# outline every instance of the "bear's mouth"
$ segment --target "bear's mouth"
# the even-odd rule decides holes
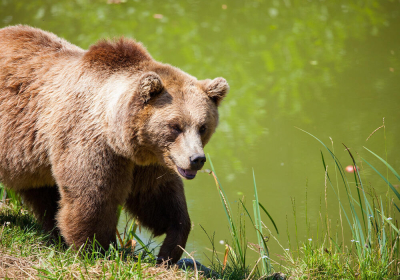
[[[183,169],[178,166],[177,167],[178,171],[181,176],[185,178],[190,180],[195,178],[196,174],[197,174],[197,170],[193,170]]]

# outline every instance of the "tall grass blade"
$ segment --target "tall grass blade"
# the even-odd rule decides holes
[[[359,173],[359,169],[353,156],[349,148],[344,144],[343,145],[346,149],[352,160],[354,168],[354,174],[355,178],[356,186],[359,202],[359,206],[360,206],[365,230],[367,233],[367,228],[366,224],[365,217],[368,217],[368,213],[365,213],[360,194],[360,187],[362,191],[364,199],[365,206],[367,207],[367,211],[368,211],[368,207],[370,207],[367,197],[366,197],[362,181]]]
[[[271,269],[270,270],[269,257],[269,252],[264,239],[262,232],[261,216],[259,206],[258,194],[256,184],[254,169],[253,170],[253,179],[254,191],[255,201],[253,201],[253,206],[255,218],[255,224],[258,231],[257,233],[259,245],[260,247],[260,253],[261,257],[267,256],[269,258],[264,258],[262,263],[263,265],[263,274],[265,275],[270,273]]]
[[[256,223],[254,223],[252,218],[250,214],[244,204],[242,200],[240,198],[239,200],[243,208],[246,212],[252,224],[254,225]]]
[[[264,250],[263,238],[262,233],[259,226],[260,222],[259,217],[257,217],[257,201],[255,200],[253,200],[253,207],[255,220],[255,224],[258,242],[260,258],[261,257],[265,255]],[[266,275],[268,271],[267,265],[265,261],[262,261],[262,271],[263,275]]]
[[[234,223],[231,213],[232,213],[231,208],[229,202],[226,197],[225,193],[220,183],[218,178],[215,174],[215,170],[211,159],[209,155],[208,156],[211,168],[213,173],[212,174],[216,183],[220,196],[225,212],[227,218],[229,223],[230,228],[230,232],[236,249],[237,249],[240,256],[241,264],[242,268],[245,268],[246,259],[244,253],[244,251],[240,243],[240,238]]]
[[[324,170],[327,170],[327,166],[325,162],[324,156],[322,151],[320,150],[322,161],[324,168]],[[326,171],[326,175],[329,181],[330,181],[330,178],[328,173]]]
[[[397,208],[398,212],[400,212],[400,208],[393,202],[392,202],[395,207]]]
[[[140,245],[141,245],[144,250],[150,257],[153,261],[156,259],[154,255],[152,253],[144,243],[135,232],[132,232],[132,234]]]
[[[278,235],[279,235],[279,232],[277,227],[272,217],[261,203],[259,203],[259,205],[261,208],[267,215],[271,221]]]
[[[400,182],[400,175],[395,171],[391,165],[386,162],[388,161],[386,161],[370,150],[368,148],[364,147],[364,149],[365,149],[375,156],[376,157],[388,167],[391,171],[397,178]]]
[[[382,257],[382,259],[385,259],[386,257],[387,252],[386,247],[386,236],[384,223],[384,219],[383,215],[384,211],[383,206],[382,199],[380,199],[381,205],[381,209],[382,215],[381,213],[382,219],[381,234],[381,238],[379,239],[380,245],[380,249]]]
[[[341,205],[342,211],[343,211],[347,221],[353,233],[352,225],[346,211],[345,210],[340,198],[336,192],[333,186],[328,174],[327,173],[327,177],[331,187],[333,191],[336,196],[336,197],[339,202],[340,207]],[[325,163],[324,157],[322,151],[321,152],[322,160],[324,168],[324,170],[327,170],[327,167]]]
[[[399,193],[389,181],[374,167],[367,161],[363,158],[361,159],[368,164],[382,179],[386,182],[395,194],[400,201],[400,195]]]
[[[384,212],[382,212],[377,209],[376,211],[380,214],[383,219],[393,228],[398,235],[400,235],[400,229],[397,228],[396,225],[393,224],[383,213]]]
[[[324,146],[327,151],[328,151],[335,162],[335,163],[338,168],[346,189],[347,194],[348,192],[347,188],[348,184],[346,177],[344,175],[344,169],[340,162],[339,162],[337,158],[327,146],[318,138],[312,134],[302,129],[295,127],[298,129],[309,135],[315,139]],[[326,170],[326,167],[324,163],[325,170]]]

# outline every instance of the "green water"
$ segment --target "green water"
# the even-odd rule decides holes
[[[205,150],[211,157],[221,182],[234,208],[238,199],[245,195],[249,208],[253,197],[252,172],[254,167],[260,200],[274,218],[281,233],[279,238],[284,248],[288,247],[286,227],[294,244],[295,232],[291,198],[296,201],[299,240],[316,239],[319,218],[320,199],[324,194],[324,172],[320,152],[322,145],[295,127],[299,127],[312,133],[331,146],[331,136],[337,154],[344,166],[352,164],[341,143],[349,147],[356,157],[361,156],[378,166],[385,175],[387,171],[363,149],[364,145],[385,158],[385,143],[383,129],[378,130],[367,142],[368,135],[381,125],[385,117],[388,161],[400,171],[399,145],[400,131],[400,2],[383,0],[325,1],[195,1],[128,1],[118,4],[107,4],[107,1],[73,0],[54,1],[50,0],[0,0],[0,27],[17,24],[27,24],[53,32],[79,46],[86,48],[101,38],[108,38],[122,35],[135,38],[143,43],[155,59],[178,67],[200,79],[224,76],[228,81],[232,89],[220,109],[220,126]],[[212,177],[201,172],[194,181],[185,182],[186,195],[193,226],[186,250],[195,253],[197,257],[205,261],[211,246],[199,224],[210,234],[215,233],[216,247],[219,252],[225,249],[218,241],[229,239],[227,221]],[[385,196],[387,188],[374,174],[372,170],[366,168],[363,174],[364,181],[376,187],[378,194]],[[332,191],[328,188],[328,211],[335,227],[338,216],[338,203]],[[306,188],[311,232],[307,234],[305,223],[305,209]],[[283,250],[271,240],[270,249],[273,258]],[[328,161],[328,169],[334,173],[334,164]],[[248,234],[249,241],[256,243],[255,235]],[[352,237],[345,233],[346,243]],[[354,178],[349,174],[348,179],[353,182]],[[265,216],[266,225],[271,225]]]

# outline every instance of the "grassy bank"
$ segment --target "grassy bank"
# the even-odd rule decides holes
[[[134,253],[119,249],[110,249],[105,255],[95,251],[90,253],[84,252],[77,252],[64,247],[61,243],[52,241],[42,230],[30,213],[20,205],[19,201],[12,197],[6,203],[0,203],[0,278],[11,279],[132,279],[202,279],[201,275],[196,276],[194,272],[186,272],[181,270],[155,266],[150,257],[144,257],[144,252],[139,249]]]

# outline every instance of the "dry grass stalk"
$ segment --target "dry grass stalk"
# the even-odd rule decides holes
[[[379,129],[384,128],[385,128],[384,119],[383,117],[383,125],[382,125],[376,129],[370,134],[366,140],[367,142],[371,136],[376,133]]]
[[[198,279],[198,271],[197,267],[196,262],[193,256],[187,252],[184,248],[179,245],[177,246],[180,247],[192,260],[194,265],[195,277],[196,280]]]
[[[211,170],[209,174],[211,174],[214,178],[217,188],[220,193],[224,203],[229,216],[231,217],[231,213],[230,213],[228,205],[225,198],[223,194],[217,178],[214,172],[212,171]]]
[[[5,254],[0,251],[0,278],[23,279],[36,279],[37,274],[37,270],[32,267],[37,264],[33,262],[28,258],[16,257]]]
[[[137,241],[132,239],[130,239],[130,241],[129,239],[125,245],[125,248],[129,248],[130,247],[133,253],[137,244]]]
[[[226,244],[225,252],[224,256],[223,265],[222,271],[224,271],[225,270],[228,258],[228,254],[229,254],[230,247]]]

